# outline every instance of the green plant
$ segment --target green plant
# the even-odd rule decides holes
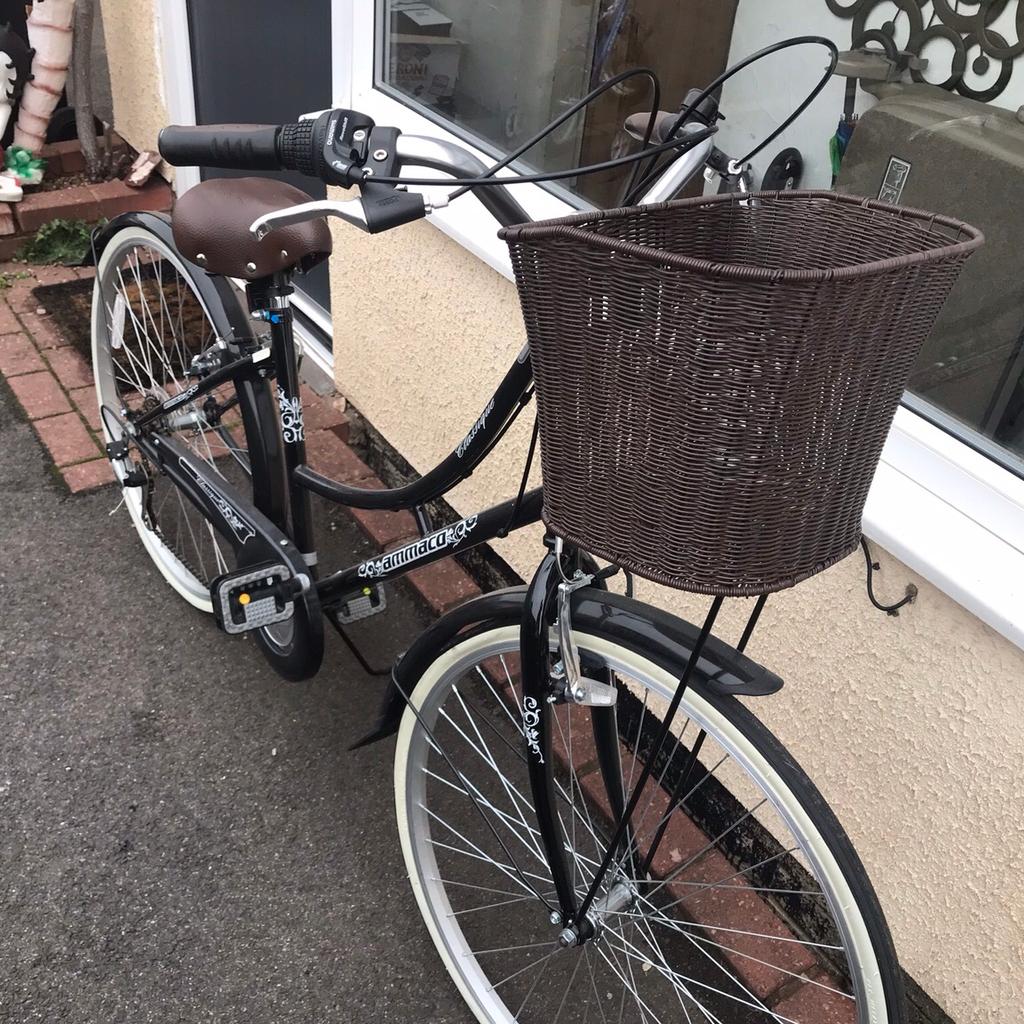
[[[4,291],[11,287],[15,281],[32,277],[33,275],[26,271],[19,271],[14,273],[8,272],[4,272],[0,273],[0,291]]]
[[[92,231],[95,226],[85,221],[56,219],[41,227],[19,252],[17,257],[33,264],[55,264],[74,265],[80,263],[89,250]]]

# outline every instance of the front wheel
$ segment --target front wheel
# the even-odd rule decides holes
[[[782,745],[736,699],[717,696],[700,683],[686,690],[670,747],[655,758],[655,769],[633,817],[632,849],[619,852],[594,905],[596,939],[563,949],[552,880],[532,805],[524,750],[522,694],[518,674],[519,625],[514,618],[504,624],[490,622],[441,653],[417,681],[399,731],[395,765],[397,817],[403,852],[419,908],[446,967],[479,1022],[685,1022],[689,1024],[905,1024],[900,974],[889,933],[863,867],[830,808]],[[663,666],[578,624],[575,637],[586,664],[610,670],[618,692],[612,757],[596,746],[609,732],[594,728],[589,707],[553,704],[554,772],[564,843],[580,900],[606,851],[611,831],[608,764],[613,764],[628,796],[684,666]],[[639,875],[653,837],[665,831],[649,871]],[[668,793],[683,797],[674,811]]]

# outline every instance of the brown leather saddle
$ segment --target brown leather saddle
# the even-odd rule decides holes
[[[266,178],[213,178],[194,186],[177,200],[172,215],[174,241],[184,257],[211,273],[250,280],[268,276],[283,270],[297,268],[305,271],[328,257],[332,250],[332,238],[326,220],[318,219],[276,229],[258,241],[250,232],[251,224],[262,215],[312,200],[308,194],[286,183]]]

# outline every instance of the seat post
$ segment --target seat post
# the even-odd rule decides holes
[[[283,444],[289,501],[292,539],[301,552],[314,577],[317,558],[314,541],[310,495],[306,488],[293,486],[293,471],[306,462],[305,437],[291,303],[291,296],[294,291],[290,271],[281,271],[271,276],[249,282],[246,288],[251,315],[270,324],[273,364],[276,378],[274,386]]]

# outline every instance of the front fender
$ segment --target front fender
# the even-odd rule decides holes
[[[353,746],[360,747],[385,738],[397,732],[407,700],[423,673],[439,655],[467,637],[500,626],[520,624],[527,588],[517,587],[486,594],[463,605],[434,622],[395,664],[376,728]],[[572,623],[581,630],[606,637],[646,657],[665,670],[681,676],[700,633],[699,626],[627,597],[592,588],[583,588],[573,595]],[[784,680],[713,635],[707,642],[694,674],[694,685],[718,696],[768,696],[781,690]]]

